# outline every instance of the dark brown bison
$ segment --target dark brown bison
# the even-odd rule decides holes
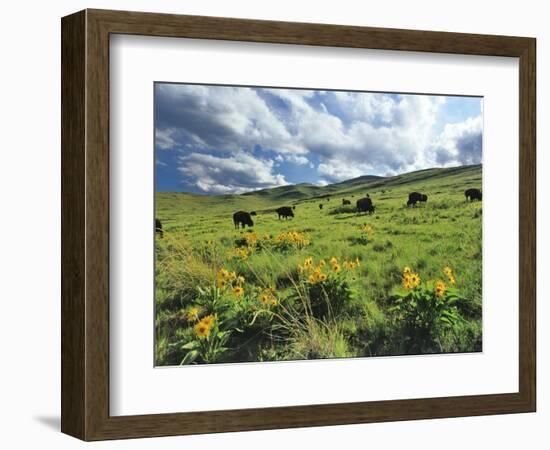
[[[424,194],[422,194],[418,192],[413,192],[409,194],[409,195],[407,203],[407,206],[415,206],[417,202],[427,202],[428,197]]]
[[[236,229],[238,229],[240,224],[244,229],[246,225],[250,227],[254,227],[254,223],[251,217],[251,214],[247,212],[243,211],[238,211],[233,214],[233,221]]]
[[[281,219],[281,217],[285,218],[285,219],[289,217],[294,217],[294,213],[292,208],[287,206],[286,206],[275,209],[277,214],[278,214],[278,218]]]
[[[155,219],[155,232],[160,234],[161,239],[163,236],[163,229],[162,224],[160,219],[156,218]]]
[[[477,200],[481,201],[482,199],[482,193],[479,189],[475,188],[470,188],[465,191],[464,194],[467,200],[474,201],[472,200]]]
[[[323,204],[321,204],[323,203],[319,204],[319,209],[323,209]]]
[[[256,216],[257,215],[256,211],[251,211],[250,214],[252,216]]]
[[[362,212],[366,212],[370,214],[374,213],[375,207],[373,204],[371,199],[367,197],[366,197],[358,200],[357,199],[356,205],[356,209],[358,213]]]
[[[346,199],[342,199],[342,204],[345,205],[351,205],[351,201]]]

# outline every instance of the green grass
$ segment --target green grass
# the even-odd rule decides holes
[[[158,365],[178,364],[192,351],[195,362],[248,361],[365,356],[462,351],[479,351],[481,346],[482,202],[465,202],[464,189],[481,186],[482,166],[467,166],[457,168],[424,170],[389,178],[365,177],[323,187],[304,184],[270,189],[239,195],[208,196],[185,193],[156,193],[156,216],[163,222],[164,238],[156,237],[156,360]],[[392,309],[396,296],[403,294],[402,271],[406,265],[419,274],[426,289],[430,280],[445,279],[442,268],[452,266],[461,300],[457,305],[462,322],[438,330],[423,346],[408,344],[410,336]],[[341,284],[340,288],[324,286],[316,295],[297,270],[307,257],[312,257],[315,263],[335,257],[341,262],[359,260],[360,264],[354,271],[346,270],[330,279]],[[184,317],[191,306],[199,306],[202,312],[216,315],[220,335],[215,352],[209,347],[208,359],[204,358],[206,344],[214,347],[215,335],[198,340],[193,323]],[[209,297],[199,292],[216,285],[217,272],[222,268],[243,276],[245,295],[239,301],[224,290]],[[273,244],[275,236],[290,231],[301,232],[310,243],[304,248],[292,248],[282,251]],[[237,210],[256,211],[254,229],[234,230],[232,215]],[[247,259],[230,256],[252,230],[260,238]],[[372,215],[354,213],[355,201],[368,193],[377,208]],[[316,301],[342,304],[336,313],[320,316],[309,308]],[[406,208],[408,192],[417,191],[428,194],[428,203]],[[279,305],[266,308],[257,300],[268,287],[272,289]],[[280,221],[273,209],[280,206],[295,206],[295,218]],[[375,232],[370,237],[360,230],[367,223]],[[342,207],[342,198],[351,200],[351,207]]]

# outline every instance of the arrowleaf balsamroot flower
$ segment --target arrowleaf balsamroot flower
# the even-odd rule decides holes
[[[240,286],[235,286],[233,289],[233,294],[238,298],[242,297],[244,294],[244,288],[243,288]]]
[[[447,288],[444,282],[440,280],[438,280],[435,284],[434,288],[435,292],[438,297],[442,297],[445,293],[447,289]]]
[[[192,322],[196,320],[198,320],[198,316],[200,312],[200,309],[197,307],[192,307],[187,311],[186,315],[186,319],[188,322]]]

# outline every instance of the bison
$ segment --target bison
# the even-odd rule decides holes
[[[482,193],[479,189],[475,188],[470,188],[465,191],[464,194],[466,198],[466,200],[471,200],[469,201],[477,200],[481,201],[482,199]]]
[[[251,211],[250,214],[252,216],[256,216],[257,215],[256,211]]]
[[[375,207],[373,204],[371,199],[367,197],[366,197],[358,200],[357,200],[356,204],[356,208],[358,213],[362,212],[366,212],[370,214],[374,213]]]
[[[411,192],[408,197],[407,206],[415,206],[417,202],[427,202],[428,197],[424,194],[422,194],[418,192]]]
[[[278,218],[281,219],[281,217],[284,217],[285,219],[289,217],[294,217],[294,213],[292,208],[287,206],[286,206],[275,209],[277,214],[278,214]]]
[[[319,204],[319,209],[322,210],[323,208],[323,204],[321,204],[323,203]]]
[[[162,239],[163,235],[163,229],[162,224],[160,219],[156,218],[155,219],[155,233],[159,233],[159,234]]]
[[[345,205],[351,205],[351,201],[346,199],[342,199],[342,204]]]
[[[244,229],[246,225],[250,227],[254,227],[254,223],[251,217],[251,214],[247,212],[243,211],[238,211],[233,214],[233,220],[235,227],[235,229],[238,229],[240,224],[241,224]]]

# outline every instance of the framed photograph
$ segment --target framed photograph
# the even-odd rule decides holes
[[[535,38],[528,38],[95,10],[87,10],[62,18],[62,431],[85,440],[128,438],[526,412],[536,409],[536,253],[536,211]]]

